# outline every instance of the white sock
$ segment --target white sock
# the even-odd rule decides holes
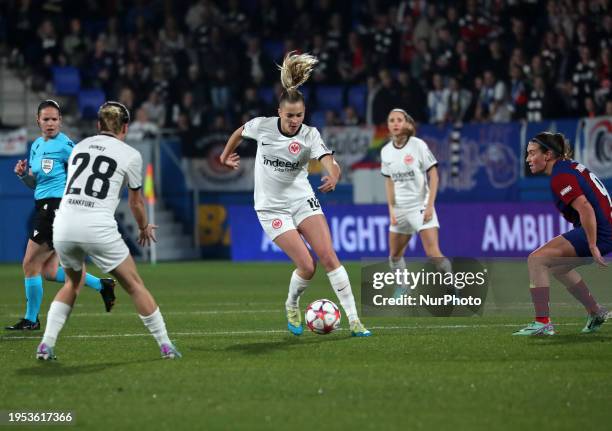
[[[340,267],[328,273],[327,274],[333,289],[335,292],[345,312],[350,323],[354,321],[359,320],[355,302],[350,283],[348,275],[344,267],[340,265]]]
[[[434,260],[436,268],[440,271],[444,273],[452,273],[452,267],[451,263],[449,259],[445,257],[440,257],[442,258],[435,258]]]
[[[151,333],[156,340],[159,345],[166,344],[172,344],[168,336],[163,317],[158,307],[151,315],[145,316],[139,315],[143,323]]]
[[[292,274],[289,286],[288,296],[286,302],[286,306],[294,307],[298,307],[300,297],[305,290],[308,286],[310,280],[304,279],[298,275],[297,270],[294,270]]]
[[[54,347],[59,334],[71,313],[72,307],[60,301],[53,301],[49,309],[46,326],[42,342],[43,343],[50,347]]]
[[[403,272],[406,268],[406,263],[404,257],[400,257],[399,259],[395,260],[394,258],[390,257],[389,258],[389,266],[392,273],[395,274],[398,269],[403,273]],[[406,287],[404,283],[398,283],[400,284],[396,284],[396,288],[404,288]]]
[[[404,257],[400,257],[399,259],[395,260],[394,258],[390,257],[389,258],[389,266],[392,271],[394,271],[397,269],[403,270],[406,269],[406,263]]]

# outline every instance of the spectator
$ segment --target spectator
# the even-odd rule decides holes
[[[106,51],[106,42],[104,37],[98,37],[95,43],[94,52],[88,60],[86,68],[83,75],[85,79],[84,86],[102,88],[107,95],[114,94],[114,88],[116,72],[116,64],[115,57]]]
[[[225,116],[220,114],[216,114],[214,118],[209,130],[209,133],[219,133],[223,134],[228,133],[228,135],[231,131],[230,128],[227,124]]]
[[[427,6],[426,13],[421,15],[416,24],[413,35],[415,44],[418,44],[420,40],[425,40],[427,45],[432,47],[433,49],[437,48],[437,29],[445,24],[444,18],[439,16],[437,13],[436,7],[434,3],[428,3]]]
[[[612,48],[612,16],[608,13],[604,15],[603,20],[601,24],[601,29],[598,33],[597,38],[601,47]]]
[[[351,83],[361,80],[363,78],[365,71],[365,53],[360,41],[359,36],[354,31],[348,34],[347,44],[348,46],[346,50],[341,50],[337,68],[338,72],[341,79],[346,82]]]
[[[507,44],[508,52],[518,48],[523,52],[529,57],[532,52],[533,44],[528,40],[525,26],[525,22],[521,19],[517,18],[511,18],[511,33],[508,39]]]
[[[449,100],[450,90],[445,86],[441,74],[434,74],[432,80],[432,88],[428,93],[427,104],[429,112],[429,122],[433,124],[443,124],[448,120],[449,106]]]
[[[506,122],[510,120],[510,111],[508,110],[506,98],[506,87],[502,80],[497,80],[492,71],[487,70],[484,72],[483,85],[479,97],[479,106],[480,116],[484,121],[501,122]]]
[[[122,87],[118,93],[118,101],[124,105],[130,112],[130,116],[134,117],[135,103],[135,96],[132,90],[128,87]]]
[[[515,65],[510,66],[510,98],[509,107],[513,121],[523,119],[526,117],[527,104],[528,100],[527,90],[522,69]]]
[[[110,52],[118,52],[122,44],[123,39],[120,34],[118,20],[117,16],[113,16],[108,19],[106,31],[100,35],[104,40],[106,49]]]
[[[333,74],[336,69],[336,67],[333,61],[335,56],[329,51],[321,34],[314,34],[312,41],[311,54],[317,57],[319,62],[313,74],[313,78],[315,82],[322,84],[328,83],[335,78]]]
[[[579,62],[575,65],[572,77],[572,81],[573,87],[572,92],[574,99],[574,106],[582,106],[585,98],[593,96],[596,85],[596,66],[595,61],[592,61],[590,49],[585,44],[579,47],[579,54],[580,58]]]
[[[181,152],[183,157],[192,158],[198,157],[200,154],[196,145],[197,139],[198,141],[199,132],[194,129],[190,123],[188,113],[182,112],[177,116],[176,126],[181,146]]]
[[[249,118],[253,118],[262,116],[266,116],[268,112],[267,108],[264,102],[259,98],[256,87],[250,86],[245,90],[244,95],[244,99],[239,110],[242,115],[247,114],[249,115]]]
[[[254,18],[254,23],[253,27],[258,29],[261,33],[261,36],[265,38],[274,38],[278,37],[280,33],[279,28],[279,12],[277,3],[272,0],[261,0],[260,5],[256,10],[257,15]]]
[[[612,74],[610,66],[611,56],[611,49],[607,46],[603,46],[600,52],[599,61],[597,65],[597,85],[598,87],[595,92],[595,103],[602,106],[605,104],[605,100],[610,96],[610,88],[612,84]]]
[[[485,61],[485,68],[492,71],[495,75],[503,79],[507,77],[508,65],[508,60],[506,55],[503,50],[500,42],[497,38],[488,43],[488,55]]]
[[[471,56],[468,54],[466,42],[461,39],[456,42],[455,50],[453,74],[459,79],[461,84],[464,85],[473,80],[475,65]]]
[[[147,100],[143,103],[142,107],[145,111],[148,118],[153,122],[160,128],[164,127],[166,118],[166,110],[164,105],[161,100],[160,94],[158,90],[154,90],[149,93]]]
[[[395,59],[397,50],[395,43],[396,35],[394,28],[390,25],[387,14],[380,14],[376,15],[375,26],[370,33],[370,44],[372,48],[372,55],[370,60],[375,68],[386,67],[390,67],[396,63]]]
[[[461,38],[466,41],[467,44],[470,49],[475,49],[481,41],[485,41],[488,34],[491,29],[489,23],[484,15],[478,11],[478,5],[476,0],[468,0],[466,3],[466,13],[459,19],[460,33]]]
[[[415,43],[413,35],[414,27],[414,17],[411,15],[405,15],[402,21],[398,27],[400,33],[399,40],[400,60],[400,64],[406,66],[410,64],[415,51]]]
[[[200,106],[195,105],[193,94],[187,90],[182,96],[180,103],[173,105],[172,112],[172,121],[173,125],[178,127],[179,118],[182,114],[186,115],[189,122],[189,127],[192,128],[197,129],[204,125],[203,113]]]
[[[433,69],[435,73],[439,73],[443,76],[448,76],[451,74],[454,64],[454,43],[451,39],[451,35],[447,27],[439,27],[437,31],[438,33],[438,45],[433,55]]]
[[[422,38],[417,41],[415,54],[413,57],[411,65],[411,74],[414,79],[426,81],[426,77],[428,76],[431,69],[432,57],[429,51],[426,39]]]
[[[608,99],[605,104],[605,108],[604,115],[608,116],[612,116],[612,100]]]
[[[557,60],[555,74],[557,84],[571,80],[572,68],[574,61],[572,51],[569,46],[567,38],[562,34],[557,34],[556,56]]]
[[[468,90],[461,88],[460,81],[455,77],[450,78],[450,86],[448,100],[448,107],[447,120],[458,127],[466,121],[466,114],[470,106],[472,99],[472,95]]]
[[[213,109],[218,112],[227,112],[230,107],[231,99],[231,89],[227,80],[226,70],[222,69],[217,69],[215,77],[211,85],[210,94]]]
[[[69,60],[69,63],[78,68],[83,67],[87,53],[91,43],[89,39],[82,33],[81,22],[79,18],[72,18],[70,21],[70,33],[64,36],[62,43],[63,52]]]
[[[411,78],[409,73],[403,69],[398,74],[398,89],[399,99],[398,106],[410,110],[412,117],[419,123],[423,123],[427,122],[428,111],[427,110],[427,96],[420,84],[415,80]]]
[[[553,100],[546,88],[545,82],[543,76],[536,76],[533,83],[533,87],[529,93],[526,108],[526,119],[530,122],[541,122],[546,118],[550,118],[553,111]]]
[[[342,122],[338,116],[338,114],[333,110],[327,110],[325,113],[325,127],[341,126]]]
[[[268,84],[271,80],[271,74],[269,68],[272,61],[261,49],[259,39],[255,37],[251,37],[247,39],[247,47],[245,55],[244,64],[246,65],[245,70],[246,75],[250,78],[249,81],[256,85]]]
[[[357,113],[355,109],[351,106],[347,106],[344,108],[343,117],[343,125],[346,126],[357,126],[362,124],[362,122]]]
[[[130,123],[130,125],[127,136],[127,141],[141,141],[144,139],[151,139],[157,137],[159,133],[159,129],[157,125],[150,121],[146,110],[142,107],[136,110],[136,119]]]
[[[342,15],[338,13],[334,13],[330,18],[327,32],[325,38],[327,42],[327,47],[329,50],[337,52],[340,51],[344,33],[343,26]]]
[[[397,95],[397,87],[394,82],[389,70],[384,69],[379,72],[380,85],[375,93],[372,106],[373,110],[373,118],[374,124],[385,124],[387,115],[390,110],[397,106],[399,102]]]
[[[596,105],[592,97],[585,97],[584,102],[583,115],[588,118],[593,118],[599,115],[599,113]]]
[[[183,94],[188,91],[193,95],[195,105],[200,106],[204,108],[210,105],[210,90],[207,84],[208,80],[202,77],[198,65],[194,63],[189,66],[186,79],[178,84],[178,94]]]

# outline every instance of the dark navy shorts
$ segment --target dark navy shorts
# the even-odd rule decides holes
[[[592,257],[589,247],[587,237],[583,227],[579,227],[563,234],[562,236],[570,242],[574,248],[578,257]],[[597,246],[599,249],[602,256],[612,252],[612,233],[608,233],[607,235],[598,235],[597,242]]]

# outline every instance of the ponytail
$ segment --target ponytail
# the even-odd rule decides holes
[[[304,102],[304,95],[297,89],[308,80],[315,66],[318,62],[317,58],[309,54],[296,54],[295,51],[290,51],[285,57],[281,66],[279,66],[281,84],[283,88],[280,98],[279,103],[287,102],[291,103],[300,102]]]

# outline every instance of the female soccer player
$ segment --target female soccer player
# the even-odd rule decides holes
[[[68,163],[68,183],[54,222],[54,242],[62,265],[66,272],[66,281],[55,297],[48,312],[45,333],[36,353],[37,359],[46,360],[55,359],[54,349],[57,339],[73,308],[82,274],[84,260],[87,255],[104,273],[112,273],[130,296],[144,324],[157,341],[163,359],[174,359],[181,356],[169,339],[162,315],[153,297],[145,287],[127,247],[118,231],[114,215],[124,186],[128,186],[128,203],[139,228],[139,244],[145,246],[156,240],[154,230],[158,227],[148,223],[141,189],[142,183],[142,158],[139,152],[125,143],[129,122],[129,112],[125,106],[117,102],[107,102],[100,107],[98,114],[98,135],[85,139],[75,146]]]
[[[52,100],[45,100],[39,104],[37,111],[37,123],[43,135],[34,141],[31,147],[29,161],[24,159],[17,162],[14,171],[21,181],[34,190],[36,214],[23,261],[23,269],[25,278],[26,310],[25,317],[15,324],[4,329],[10,330],[40,330],[38,317],[43,295],[42,275],[48,281],[65,282],[65,275],[63,269],[58,267],[58,259],[53,247],[52,236],[53,221],[66,185],[66,164],[74,146],[73,142],[60,131],[62,118],[59,104]],[[113,279],[99,279],[87,273],[85,280],[85,284],[101,293],[107,312],[111,309],[115,300]]]
[[[415,136],[416,124],[413,118],[403,109],[395,108],[388,113],[387,124],[391,139],[381,150],[381,172],[385,179],[386,192],[390,219],[389,236],[389,263],[392,270],[404,270],[406,266],[404,256],[407,245],[414,233],[419,233],[426,255],[431,258],[439,269],[445,272],[451,272],[451,266],[449,260],[445,258],[440,250],[438,240],[439,223],[434,206],[439,182],[436,160],[425,142]],[[398,296],[406,292],[407,287],[399,287],[395,295]]]
[[[574,229],[551,240],[533,252],[528,259],[528,265],[530,280],[530,291],[534,305],[536,320],[513,335],[554,335],[555,331],[549,316],[549,272],[559,280],[577,300],[583,304],[588,314],[587,323],[581,332],[586,333],[596,332],[610,316],[607,310],[596,302],[582,278],[574,268],[588,263],[593,260],[602,266],[608,266],[602,256],[612,252],[612,202],[609,193],[599,179],[583,165],[570,159],[571,150],[565,137],[559,133],[541,132],[528,143],[526,160],[532,173],[551,175],[551,188],[556,206],[565,218],[574,224]]]
[[[229,139],[220,158],[221,163],[237,170],[240,162],[235,150],[244,136],[257,140],[254,195],[255,207],[260,223],[267,235],[289,256],[296,266],[290,281],[286,309],[289,331],[296,335],[301,335],[303,330],[298,302],[301,295],[307,287],[315,272],[316,264],[304,241],[308,243],[325,269],[331,284],[348,318],[353,336],[363,337],[371,335],[359,319],[348,275],[333,249],[330,231],[320,205],[307,179],[307,167],[310,159],[319,159],[327,173],[318,189],[324,193],[333,191],[340,177],[340,168],[323,142],[317,129],[303,124],[305,109],[304,97],[298,89],[310,76],[317,59],[311,55],[288,53],[280,67],[283,90],[279,100],[278,117],[256,117],[236,130]]]

